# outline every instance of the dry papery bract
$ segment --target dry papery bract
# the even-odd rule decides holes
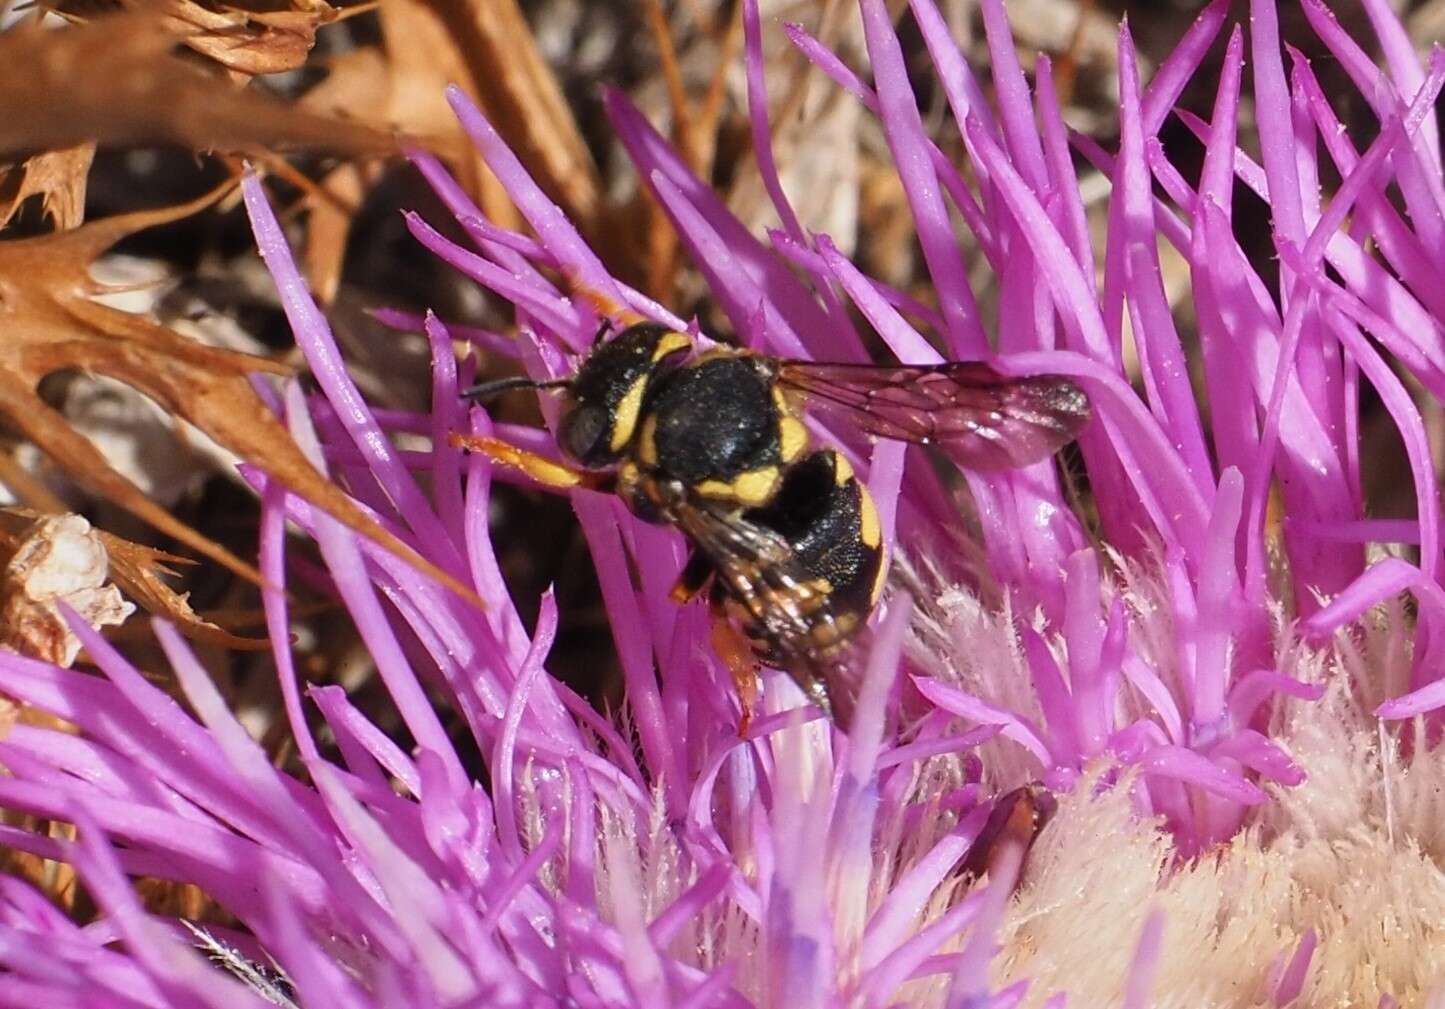
[[[81,516],[72,514],[48,516],[8,509],[0,512],[0,557],[6,558],[0,574],[0,647],[61,666],[71,666],[82,647],[59,608],[63,603],[93,627],[120,625],[135,608],[123,599],[117,585],[109,584],[110,560],[105,539]]]
[[[82,516],[71,513],[48,515],[21,508],[3,508],[0,517],[0,646],[30,657],[68,667],[75,662],[81,646],[58,607],[62,603],[95,628],[121,625],[136,609],[121,593],[150,612],[175,624],[196,641],[227,648],[254,649],[270,647],[266,640],[238,637],[194,613],[185,594],[176,592],[165,581],[175,566],[195,563],[95,528]]]

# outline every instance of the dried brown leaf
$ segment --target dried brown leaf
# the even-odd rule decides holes
[[[434,10],[419,0],[390,0],[378,10],[386,50],[365,46],[326,61],[327,77],[308,92],[299,104],[312,112],[389,130],[403,121],[410,136],[448,161],[461,184],[475,195],[487,217],[506,227],[519,227],[520,216],[459,126],[444,96],[447,85],[470,77],[452,37]],[[331,304],[337,290],[354,208],[359,205],[377,173],[375,165],[345,164],[333,170],[303,196],[299,205],[309,213],[303,262],[314,293],[322,304]]]
[[[92,300],[107,289],[92,279],[88,270],[95,258],[126,235],[191,214],[225,193],[224,189],[186,205],[92,221],[75,230],[0,243],[0,323],[7,337],[0,345],[0,414],[90,491],[109,500],[205,556],[256,582],[260,574],[250,565],[170,515],[110,465],[100,452],[36,394],[37,384],[48,375],[76,369],[121,381],[196,427],[347,526],[475,602],[475,594],[401,542],[313,467],[251,385],[249,376],[257,371],[290,374],[290,369],[264,358],[202,345],[148,319]]]
[[[125,594],[148,612],[173,622],[181,633],[202,643],[238,650],[264,650],[270,646],[268,639],[246,638],[235,635],[196,613],[189,604],[188,594],[175,592],[165,579],[176,574],[173,565],[193,564],[193,561],[101,531],[99,535],[109,555],[111,577]]]
[[[314,44],[317,29],[336,20],[340,12],[322,0],[296,0],[290,9],[275,11],[251,10],[227,4],[211,7],[184,0],[123,0],[123,4],[136,10],[162,13],[166,27],[182,37],[186,45],[235,72],[247,75],[276,73],[296,69],[305,62]]]
[[[88,177],[95,150],[94,143],[82,143],[75,146],[35,155],[6,171],[4,181],[0,183],[0,228],[4,226],[25,201],[34,196],[41,197],[43,214],[52,220],[58,229],[65,230],[78,226],[83,220]]]
[[[306,92],[300,101],[302,107],[321,115],[338,116],[388,128],[395,123],[393,65],[376,47],[366,46],[347,52],[318,64],[326,69],[326,77]],[[420,119],[408,114],[408,126],[413,133],[421,135],[431,133],[437,124],[423,107]],[[440,96],[433,96],[432,104],[445,104]]]
[[[268,640],[239,637],[194,613],[185,594],[174,591],[163,579],[176,573],[173,566],[192,565],[194,561],[92,528],[84,518],[70,513],[51,514],[24,508],[0,508],[0,643],[24,654],[67,665],[74,659],[74,652],[45,652],[29,643],[74,641],[51,607],[38,614],[34,605],[59,597],[86,616],[88,600],[107,580],[145,610],[175,623],[181,632],[200,642],[233,649],[258,650],[269,648]],[[55,591],[58,576],[71,579],[70,594]],[[118,612],[119,595],[105,601],[108,612]],[[92,625],[119,625],[119,620],[91,619]]]
[[[197,150],[247,150],[311,146],[356,156],[385,155],[396,149],[389,132],[300,110],[253,89],[239,88],[171,53],[175,40],[152,16],[122,15],[50,32],[27,22],[0,34],[0,157],[25,155],[88,143],[171,143]]]

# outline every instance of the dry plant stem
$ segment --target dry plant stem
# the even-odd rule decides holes
[[[479,96],[500,131],[543,181],[545,186],[574,218],[584,222],[596,221],[602,199],[597,171],[557,82],[537,48],[530,29],[515,0],[432,0],[432,5],[460,49],[470,76],[471,91]]]
[[[1096,5],[1096,0],[1078,0],[1078,12],[1076,22],[1066,50],[1060,56],[1055,65],[1055,81],[1060,102],[1067,105],[1071,102],[1080,64],[1080,57],[1085,41],[1085,32],[1089,18]]]
[[[0,451],[0,484],[10,491],[23,505],[40,512],[61,513],[69,510],[67,505],[17,459],[12,450]]]
[[[693,118],[666,15],[661,6],[661,0],[645,0],[644,5],[649,27],[658,45],[662,73],[665,80],[672,109],[674,139],[680,152],[695,173],[701,170],[701,162],[693,122]]]
[[[711,175],[715,157],[718,126],[727,92],[728,69],[735,64],[744,36],[741,4],[737,4],[720,41],[720,50],[717,68],[702,101],[697,117],[699,135],[705,139],[706,147],[700,150],[699,174],[703,179]]]
[[[671,37],[657,0],[648,0],[649,25],[657,39],[673,112],[674,136],[682,155],[699,178],[708,178],[711,174],[717,148],[718,128],[727,91],[728,70],[733,65],[743,37],[742,6],[737,4],[719,41],[719,59],[707,89],[696,107],[688,101]],[[661,207],[648,193],[640,196],[647,220],[644,260],[646,264],[648,290],[665,300],[675,291],[680,267],[680,248],[677,236]]]
[[[523,220],[495,177],[463,134],[443,97],[447,85],[460,82],[473,97],[480,99],[461,37],[454,35],[441,10],[427,0],[390,0],[379,9],[385,69],[388,75],[387,116],[401,121],[455,166],[460,181],[489,219],[516,229]],[[349,79],[342,85],[344,101],[353,101],[359,83]],[[376,79],[375,71],[368,71],[360,84]],[[356,57],[367,55],[364,50],[349,55]]]

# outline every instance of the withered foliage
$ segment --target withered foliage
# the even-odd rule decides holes
[[[256,372],[290,377],[291,364],[199,343],[152,318],[96,300],[112,290],[92,279],[91,267],[123,238],[207,210],[221,193],[182,205],[85,221],[86,194],[97,149],[169,146],[220,156],[233,173],[244,156],[287,184],[277,192],[304,216],[302,259],[319,300],[329,306],[338,296],[357,212],[389,169],[399,131],[440,154],[490,218],[511,226],[523,224],[457,124],[443,94],[449,82],[469,91],[540,182],[613,262],[663,297],[673,293],[679,261],[672,233],[654,206],[639,219],[639,196],[610,197],[582,127],[517,0],[389,0],[367,15],[375,26],[316,56],[317,32],[369,8],[308,0],[66,0],[0,33],[0,230],[0,316],[8,337],[0,348],[0,417],[87,492],[120,506],[186,548],[254,582],[260,576],[250,563],[153,502],[38,392],[47,376],[79,371],[120,381],[354,529],[459,589],[454,581],[418,559],[309,465],[250,384]],[[638,50],[661,70],[672,130],[689,160],[706,176],[715,160],[728,106],[725,76],[742,38],[736,7],[689,0],[691,26],[675,41],[662,0],[649,0],[643,9],[611,16],[613,52]],[[130,597],[210,643],[240,648],[246,641],[200,619],[164,578],[180,558],[117,540],[115,575]],[[64,505],[7,454],[0,461],[0,480],[26,504],[56,512]],[[319,82],[273,88],[255,78],[303,68],[324,70]],[[40,204],[22,232],[8,227],[31,200]],[[328,157],[287,158],[287,151],[316,151]],[[41,218],[51,230],[33,234]]]
[[[432,0],[431,7],[447,32],[468,75],[465,82],[478,97],[498,129],[573,218],[587,225],[598,220],[601,181],[570,109],[555,78],[543,58],[516,0]]]
[[[151,15],[113,16],[85,24],[52,31],[28,21],[0,35],[0,157],[17,157],[98,142],[102,144],[172,144],[199,151],[252,151],[310,147],[355,156],[379,156],[396,150],[391,132],[299,110],[252,87],[243,87],[176,54],[177,37],[161,28],[163,22]]]
[[[606,241],[601,179],[575,117],[514,0],[388,0],[376,10],[382,44],[352,50],[324,63],[329,75],[300,102],[308,110],[383,130],[404,124],[408,135],[443,157],[489,218],[506,227],[522,227],[520,217],[461,129],[444,96],[447,85],[456,83],[475,98],[543,186],[593,240]],[[306,272],[323,304],[334,299],[353,211],[378,174],[376,165],[351,161],[332,169],[303,201],[310,213],[305,256]]]
[[[380,120],[367,124],[305,109],[244,86],[240,76],[292,69],[305,60],[318,25],[335,19],[336,10],[321,2],[286,11],[213,10],[182,0],[168,0],[163,9],[108,17],[56,30],[25,22],[0,35],[0,155],[20,157],[0,178],[0,227],[32,196],[38,196],[54,232],[0,242],[0,314],[8,338],[0,346],[0,415],[89,492],[119,505],[175,540],[255,582],[260,578],[253,566],[154,504],[38,394],[39,383],[49,375],[77,370],[120,380],[289,487],[350,527],[464,592],[461,586],[402,545],[311,466],[249,383],[256,371],[290,375],[291,369],[265,358],[202,345],[146,317],[97,302],[110,289],[92,279],[90,268],[115,243],[142,229],[173,222],[211,205],[221,192],[181,206],[82,223],[87,181],[96,145],[167,143],[199,151],[246,152],[267,160],[275,150],[308,145],[363,160],[396,151],[393,134]],[[160,556],[119,543],[121,576],[130,595],[214,644],[243,645],[243,640],[205,623],[158,577]],[[181,41],[235,72],[228,75],[175,51]]]
[[[122,6],[133,10],[162,15],[165,29],[180,37],[186,46],[240,75],[261,75],[295,70],[305,62],[315,43],[317,29],[337,20],[343,12],[321,0],[296,0],[280,10],[275,5],[223,3],[204,5],[187,0],[122,0]]]
[[[83,142],[70,147],[36,154],[9,168],[0,177],[0,228],[4,227],[23,204],[33,196],[40,196],[43,214],[52,221],[56,229],[65,230],[78,226],[83,220],[89,170],[95,153],[95,143]]]
[[[45,376],[73,369],[106,376],[129,385],[312,502],[343,523],[469,596],[457,582],[396,539],[312,466],[252,386],[247,376],[260,371],[288,375],[290,369],[262,357],[202,345],[142,316],[113,308],[93,300],[108,289],[90,277],[89,267],[100,254],[131,233],[193,213],[220,194],[212,194],[188,205],[92,221],[74,230],[0,243],[0,322],[8,336],[0,346],[0,415],[69,471],[82,486],[119,505],[193,549],[256,581],[260,576],[251,565],[172,517],[116,471],[86,438],[75,432],[35,391]]]
[[[317,0],[39,0],[69,24],[34,17],[0,34],[0,327],[0,426],[32,444],[92,498],[112,502],[180,545],[173,553],[95,528],[78,537],[104,548],[105,588],[172,622],[195,640],[225,650],[259,646],[197,613],[178,574],[215,586],[218,564],[251,581],[260,579],[242,547],[225,547],[149,498],[40,391],[47,377],[79,371],[121,382],[350,527],[459,590],[454,580],[414,555],[311,466],[251,384],[258,372],[290,380],[295,364],[199,343],[148,313],[117,308],[91,269],[121,241],[145,229],[173,227],[192,214],[216,214],[229,186],[185,204],[133,212],[167,199],[125,202],[127,211],[86,220],[86,197],[113,204],[118,174],[112,152],[170,146],[197,153],[196,163],[238,170],[243,157],[268,172],[278,208],[299,233],[306,271],[320,301],[344,317],[343,267],[356,244],[358,212],[392,171],[399,133],[437,153],[488,216],[506,226],[525,226],[459,127],[443,95],[450,82],[468,90],[541,184],[622,272],[670,295],[678,261],[670,232],[656,209],[639,227],[635,192],[604,178],[568,93],[515,0],[395,0],[339,6]],[[662,45],[674,102],[675,130],[693,163],[706,173],[716,149],[724,104],[723,70],[738,49],[738,21],[729,15],[711,18],[704,83],[678,66],[689,51],[672,49],[654,3],[651,36],[619,30],[605,46],[646,59]],[[8,450],[0,450],[0,481],[16,498],[47,514],[0,510],[0,578],[6,550],[53,529],[78,539],[69,501]],[[93,911],[70,870],[37,856],[0,851],[0,868],[32,879],[80,919]],[[38,623],[27,617],[7,621],[65,659],[76,644],[41,599]],[[201,917],[208,904],[199,890],[151,881],[144,892],[149,906]],[[230,667],[233,703],[255,695],[263,727],[269,710],[244,655],[216,656]],[[320,678],[348,665],[336,635],[326,635],[303,669]],[[222,578],[216,595],[232,613],[254,606],[254,595],[237,578]],[[41,717],[0,699],[0,738],[12,722]],[[114,636],[124,647],[145,650],[143,630],[134,620]],[[592,43],[584,29],[560,50],[553,30],[547,56]],[[608,24],[643,26],[622,3]],[[247,527],[255,512],[237,513],[218,524]],[[366,25],[353,31],[341,23],[369,7]],[[603,7],[578,0],[582,26]],[[213,272],[246,264],[228,250]],[[342,43],[316,44],[321,30],[346,34]],[[291,613],[303,621],[311,610],[303,598]],[[713,9],[715,0],[686,0],[694,10]],[[569,77],[572,94],[596,88]],[[54,837],[69,836],[69,825],[50,824]],[[178,254],[173,274],[194,265]]]
[[[151,614],[169,620],[188,636],[201,643],[242,650],[260,650],[270,646],[265,639],[241,637],[202,617],[191,607],[187,593],[175,591],[166,579],[176,577],[178,567],[193,565],[194,561],[99,530],[98,535],[109,556],[111,578],[127,597]]]
[[[73,662],[80,647],[55,604],[64,603],[95,627],[119,624],[134,608],[121,600],[120,592],[150,613],[168,619],[196,641],[220,647],[247,650],[269,647],[264,639],[239,637],[194,612],[185,593],[176,591],[165,579],[176,576],[176,567],[197,562],[92,527],[83,517],[71,513],[49,514],[18,507],[0,508],[0,647],[67,666]]]
[[[61,606],[67,607],[94,628],[121,624],[133,609],[111,581],[111,562],[103,539],[81,515],[43,515],[18,509],[0,509],[0,648],[68,668],[82,649],[80,640],[71,629]]]

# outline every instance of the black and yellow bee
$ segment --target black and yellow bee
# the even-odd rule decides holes
[[[839,450],[812,447],[802,416],[805,403],[833,409],[864,433],[915,443],[941,443],[968,469],[1009,469],[1044,459],[1076,436],[1089,416],[1088,399],[1074,383],[1058,376],[1007,378],[983,363],[948,363],[930,366],[882,366],[783,360],[721,345],[700,351],[691,336],[650,322],[636,322],[593,349],[570,378],[544,384],[514,379],[475,387],[467,395],[483,397],[506,388],[560,388],[564,396],[556,434],[561,451],[581,468],[567,467],[490,438],[455,437],[454,442],[521,469],[545,485],[615,491],[641,519],[679,528],[694,548],[672,595],[683,603],[707,589],[716,617],[714,643],[736,677],[746,712],[757,661],[786,670],[824,711],[831,711],[825,678],[880,600],[888,564],[878,513],[867,489]],[[733,641],[736,628],[747,638],[747,648]]]

